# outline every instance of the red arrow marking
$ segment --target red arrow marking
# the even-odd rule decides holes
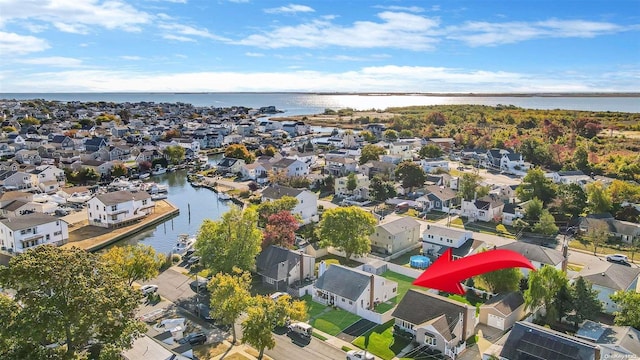
[[[516,252],[509,250],[501,249],[488,251],[469,256],[453,261],[451,247],[446,252],[424,271],[413,283],[415,285],[439,290],[462,295],[466,293],[459,282],[471,277],[479,275],[484,273],[507,268],[520,267],[536,270],[527,258]]]

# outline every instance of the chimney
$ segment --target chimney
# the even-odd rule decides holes
[[[299,259],[300,277],[300,285],[304,284],[303,283],[304,277],[304,260],[303,251],[300,251]]]
[[[374,293],[375,275],[372,274],[370,277],[370,304],[369,308],[370,310],[374,310]]]
[[[322,276],[326,270],[326,264],[324,260],[322,260],[319,265],[318,273],[318,277]]]

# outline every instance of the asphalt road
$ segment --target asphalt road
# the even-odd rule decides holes
[[[318,339],[314,338],[307,344],[296,344],[291,338],[286,335],[282,335],[274,334],[276,341],[276,345],[273,349],[264,351],[267,355],[274,359],[283,360],[298,360],[303,359],[326,360],[338,360],[346,358],[346,353]]]

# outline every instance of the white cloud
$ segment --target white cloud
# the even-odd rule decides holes
[[[354,22],[351,26],[342,26],[332,23],[330,19],[321,19],[295,26],[283,26],[262,34],[253,34],[236,43],[240,44],[266,48],[301,47],[306,48],[323,48],[329,46],[338,46],[356,48],[374,48],[378,47],[414,50],[429,50],[433,48],[434,43],[438,41],[434,36],[439,23],[439,19],[433,19],[413,14],[396,12],[383,12],[378,14],[381,22],[361,21]]]
[[[139,26],[150,22],[152,17],[145,12],[136,9],[132,6],[120,0],[101,1],[97,0],[86,0],[82,1],[74,0],[2,0],[2,16],[0,20],[0,27],[7,23],[33,19],[54,24],[61,31],[80,33],[86,33],[91,28],[96,26],[111,29],[119,29],[127,31],[136,31],[140,30]]]
[[[52,57],[47,57],[24,59],[20,59],[15,62],[26,64],[37,65],[49,66],[54,67],[78,67],[82,65],[82,60],[74,58],[66,57]]]
[[[290,5],[273,8],[264,9],[264,12],[272,14],[287,13],[310,12],[315,12],[315,10],[309,6],[296,4],[288,4]]]
[[[143,58],[139,56],[124,55],[119,57],[124,60],[136,61],[139,61],[143,59]]]
[[[252,57],[264,57],[264,55],[263,53],[251,52],[247,52],[246,51],[245,56]]]
[[[478,22],[467,22],[460,26],[452,26],[447,28],[448,38],[462,41],[471,46],[493,46],[503,44],[513,43],[540,38],[566,38],[570,37],[587,38],[630,30],[629,29],[612,23],[577,20],[566,20],[550,19],[545,21],[531,22],[508,22],[500,23]]]
[[[251,1],[249,0],[228,0],[229,2],[234,3],[248,3]]]
[[[14,55],[21,55],[45,50],[50,47],[46,40],[31,36],[25,36],[14,33],[4,32],[0,31],[0,52],[4,57]]]
[[[424,12],[424,8],[417,6],[399,6],[395,5],[387,6],[381,5],[377,5],[373,7],[375,8],[384,9],[384,10],[408,12],[419,13]]]
[[[229,41],[229,39],[210,33],[207,29],[199,29],[191,26],[180,24],[174,23],[169,24],[160,24],[159,28],[167,31],[173,33],[168,35],[164,35],[163,37],[169,39],[177,40],[178,38],[183,39],[190,39],[188,40],[180,40],[183,41],[196,41],[193,39],[187,37],[192,36],[205,38],[213,40],[224,41]]]
[[[175,35],[171,34],[166,34],[162,36],[164,39],[177,41],[184,42],[196,42],[196,40],[188,37]]]
[[[20,24],[20,25],[29,31],[33,33],[40,33],[48,29],[48,26],[44,24],[39,24],[24,22]]]

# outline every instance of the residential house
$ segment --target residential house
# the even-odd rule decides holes
[[[505,204],[497,199],[497,197],[489,195],[481,199],[470,201],[462,200],[461,215],[467,217],[472,221],[480,220],[481,221],[488,222],[502,217],[502,212]]]
[[[577,338],[583,339],[596,344],[600,346],[600,359],[628,359],[636,357],[640,359],[640,330],[634,328],[630,326],[611,326],[589,320],[586,320],[575,334]]]
[[[273,172],[284,173],[288,177],[300,177],[305,176],[309,174],[309,166],[305,163],[301,161],[296,159],[287,158],[283,158],[271,164]]]
[[[100,137],[93,137],[85,140],[84,145],[86,151],[89,152],[96,152],[102,148],[107,147],[108,145],[108,141],[106,138]]]
[[[301,121],[296,121],[298,122],[286,122],[282,124],[282,130],[286,131],[291,137],[294,137],[308,134],[312,131],[311,130],[310,126]]]
[[[29,150],[35,150],[39,147],[48,143],[48,139],[33,137],[29,137],[25,139],[25,148]]]
[[[48,244],[58,246],[67,242],[69,237],[68,232],[68,225],[64,220],[47,215],[34,213],[8,219],[0,220],[0,249],[4,252],[20,254],[29,249],[38,246]]]
[[[8,135],[8,139],[10,143],[14,147],[15,151],[17,151],[25,148],[26,147],[25,142],[25,137],[22,135],[14,133]]]
[[[450,153],[453,149],[455,145],[455,140],[452,138],[429,138],[426,142],[427,145],[432,144],[438,146],[445,153]]]
[[[255,162],[242,166],[240,171],[244,179],[248,179],[256,181],[259,184],[264,184],[268,182],[268,172],[271,167],[269,163],[263,163],[256,161]]]
[[[6,142],[2,142],[1,144],[0,142],[0,157],[5,157],[5,156],[9,157],[14,155],[15,153],[15,148],[7,143]]]
[[[519,218],[523,218],[525,214],[524,208],[519,204],[517,205],[512,203],[508,203],[504,205],[502,213],[502,224],[511,226],[515,220]]]
[[[397,165],[393,163],[371,160],[364,164],[359,166],[359,171],[367,176],[371,179],[376,175],[380,175],[386,178],[394,179],[394,175],[395,169]]]
[[[91,160],[85,160],[78,164],[73,164],[76,165],[71,167],[76,169],[83,168],[88,168],[94,170],[98,175],[103,176],[109,175],[113,167],[113,163],[109,161]]]
[[[105,161],[128,161],[131,157],[131,148],[127,146],[123,146],[112,146],[104,147],[98,151],[99,159]]]
[[[544,266],[551,266],[559,270],[562,270],[562,262],[564,261],[564,257],[560,251],[542,246],[519,241],[514,241],[497,248],[509,250],[519,253],[528,259],[535,268],[539,270]],[[530,269],[521,268],[523,275],[527,277]]]
[[[54,135],[50,137],[50,139],[49,144],[53,146],[57,149],[64,150],[72,150],[75,148],[75,144],[73,140],[69,136],[63,135]]]
[[[580,232],[585,233],[589,231],[589,229],[598,227],[599,225],[607,228],[610,236],[620,240],[621,241],[628,244],[632,244],[636,241],[640,239],[640,224],[625,221],[621,221],[614,218],[609,214],[601,214],[604,216],[597,216],[595,215],[589,215],[580,219],[579,228]]]
[[[573,184],[577,184],[582,187],[593,180],[590,177],[579,170],[572,170],[570,171],[561,171],[550,173],[545,174],[545,176],[551,179],[554,183],[559,184],[566,184],[564,185]]]
[[[264,249],[258,256],[256,260],[257,273],[262,277],[263,284],[267,284],[276,291],[286,291],[288,287],[295,285],[301,285],[306,279],[310,279],[314,277],[315,269],[315,257],[278,246],[271,245]]]
[[[378,123],[369,123],[371,124],[366,124],[364,128],[365,130],[371,132],[375,137],[380,138],[382,137],[384,132],[386,129],[386,125]]]
[[[42,158],[37,150],[29,150],[24,149],[18,150],[15,154],[15,161],[16,161],[22,164],[37,165],[42,162]]]
[[[299,201],[291,212],[292,214],[300,216],[304,224],[310,223],[312,221],[316,221],[318,216],[317,209],[317,202],[318,198],[317,194],[305,189],[298,189],[277,185],[272,185],[263,190],[262,195],[262,201],[272,201],[280,199],[284,196],[288,196],[296,198]]]
[[[136,163],[148,162],[152,163],[154,160],[164,158],[164,154],[160,151],[156,149],[145,149],[138,154],[135,159]]]
[[[357,162],[354,158],[348,157],[334,157],[328,158],[324,158],[326,163],[325,170],[328,174],[335,176],[345,176],[351,173],[356,172],[357,166]]]
[[[413,147],[411,143],[402,141],[392,142],[389,146],[388,154],[394,156],[392,155],[399,156],[403,160],[413,160]]]
[[[400,329],[412,335],[415,342],[420,346],[424,345],[434,350],[440,351],[447,357],[454,359],[466,349],[465,340],[475,335],[475,307],[449,299],[439,295],[429,293],[414,289],[409,289],[392,314],[395,319],[395,326]]]
[[[517,198],[516,190],[519,185],[503,185],[499,187],[498,195],[499,199],[506,203],[515,203]]]
[[[599,347],[594,344],[570,335],[528,322],[518,321],[513,327],[504,341],[501,341],[489,347],[482,355],[482,360],[488,360],[493,358],[515,360],[547,360],[551,359],[558,360],[601,360]]]
[[[508,292],[510,293],[501,294],[493,297],[479,307],[479,322],[502,331],[510,329],[516,322],[524,318],[526,314],[524,298],[521,292]]]
[[[472,242],[473,233],[470,231],[434,224],[428,224],[422,235],[423,254],[435,255],[439,253],[441,254],[449,248],[457,249],[463,247],[468,241]],[[454,254],[454,257],[467,255],[465,254]]]
[[[449,161],[445,159],[422,159],[421,161],[420,159],[420,164],[425,173],[430,173],[435,172],[439,170],[443,170],[448,171],[449,169]]]
[[[408,249],[412,249],[421,242],[420,223],[411,217],[402,217],[392,221],[380,224],[376,226],[374,232],[370,235],[371,243],[371,251],[387,255],[391,255]]]
[[[0,171],[0,183],[5,190],[29,190],[33,189],[33,182],[32,184],[31,174],[25,172],[19,171],[8,170]]]
[[[487,151],[486,152],[486,159],[482,164],[485,166],[489,167],[498,168],[499,170],[501,163],[502,156],[511,153],[507,150],[494,148]]]
[[[349,312],[363,317],[374,310],[377,305],[393,298],[397,296],[398,284],[383,277],[368,273],[357,269],[335,264],[328,267],[324,272],[320,273],[313,290],[313,300],[320,303],[339,307]]]
[[[355,190],[348,190],[348,176],[339,177],[335,179],[334,184],[334,191],[335,195],[342,196],[353,196],[359,199],[369,199],[369,193],[370,181],[367,175],[359,173],[354,174],[356,185]]]
[[[124,226],[141,219],[154,212],[154,203],[148,193],[144,192],[117,191],[98,195],[89,200],[87,208],[89,224],[91,225],[109,228]]]
[[[217,165],[218,172],[223,174],[228,173],[235,174],[241,172],[242,167],[245,165],[245,161],[242,159],[238,159],[227,157],[225,157],[219,161]]]
[[[0,214],[4,217],[13,218],[36,212],[32,201],[28,201],[21,199],[17,199],[10,202],[6,203],[0,207]]]
[[[640,292],[640,283],[638,279],[640,275],[640,268],[630,267],[605,261],[590,262],[579,272],[578,276],[591,283],[594,290],[598,291],[598,298],[603,305],[604,312],[612,313],[618,310],[618,305],[609,298],[617,291],[631,291]]]
[[[417,202],[421,203],[425,211],[429,211],[433,210],[443,212],[456,212],[452,211],[457,207],[458,199],[456,192],[449,188],[442,186],[430,185],[425,188],[426,194],[416,199]]]
[[[522,154],[518,153],[507,153],[502,155],[500,162],[500,169],[507,172],[512,173],[520,171],[524,171],[528,170],[528,167],[524,161]]]

